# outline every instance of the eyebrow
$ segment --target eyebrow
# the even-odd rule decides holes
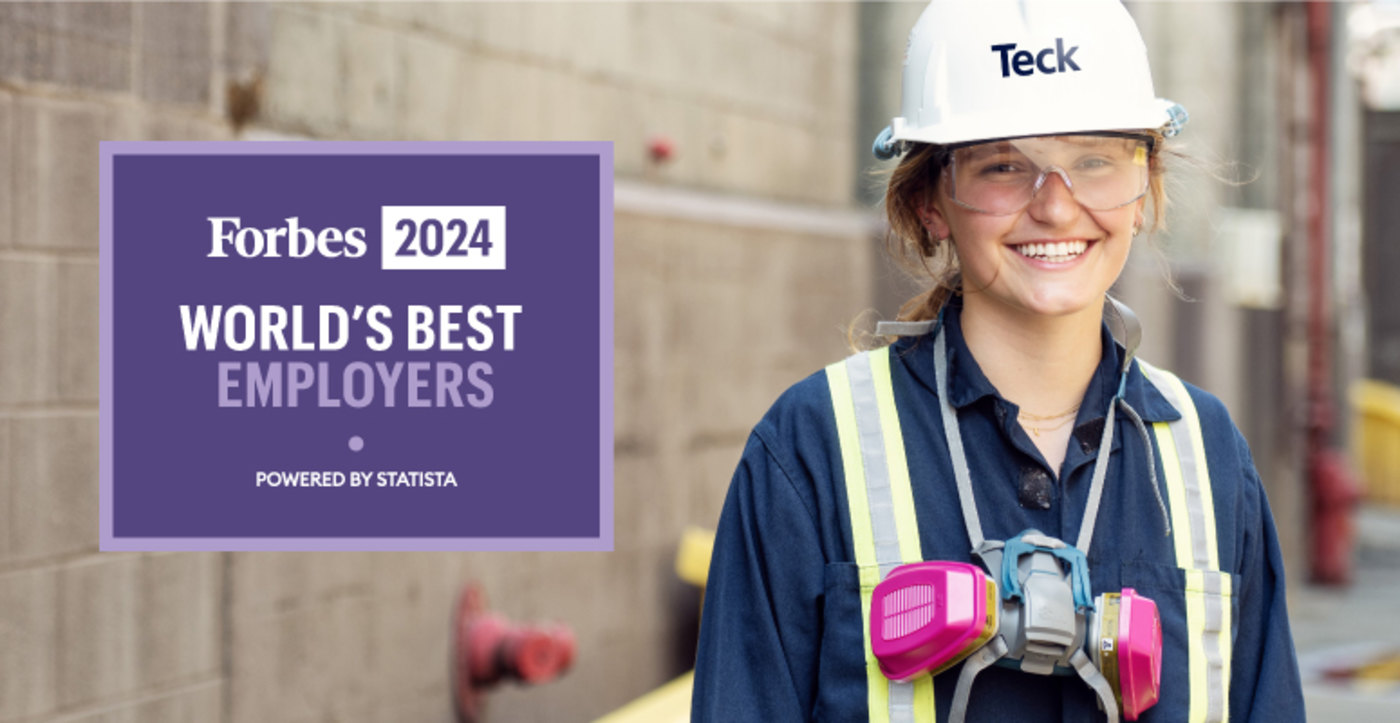
[[[999,141],[992,143],[974,146],[963,149],[967,153],[966,160],[972,161],[985,157],[998,155],[1006,153],[1015,153],[1023,155],[1025,153],[1015,146],[1014,142],[1008,141]]]

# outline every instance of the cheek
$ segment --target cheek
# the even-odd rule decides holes
[[[1135,241],[1132,230],[1134,219],[1130,213],[1111,222],[1105,219],[1101,225],[1109,233],[1109,237],[1103,247],[1105,258],[1112,268],[1115,277],[1120,274],[1125,266]]]
[[[1013,231],[1013,222],[1010,217],[996,217],[983,215],[969,216],[956,218],[951,230],[960,255],[965,258],[981,256],[995,256],[1002,243],[1002,239]]]
[[[1140,209],[1134,205],[1129,207],[1109,212],[1094,213],[1094,217],[1099,226],[1115,238],[1132,238],[1134,226],[1138,223],[1140,215]]]
[[[1099,213],[1094,215],[1095,221],[1102,231],[1107,233],[1107,242],[1103,246],[1104,253],[1111,259],[1120,264],[1125,263],[1134,241],[1133,230],[1135,219],[1135,209],[1129,208],[1107,213]]]
[[[986,286],[997,278],[1005,261],[1002,255],[1002,247],[997,234],[979,224],[974,223],[970,224],[964,223],[953,228],[953,242],[959,265],[965,282],[974,287]]]

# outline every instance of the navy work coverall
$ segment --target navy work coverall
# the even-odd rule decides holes
[[[839,444],[826,378],[820,372],[793,386],[777,401],[752,432],[729,490],[718,528],[706,593],[692,707],[693,721],[864,721],[868,718],[860,594]],[[1285,607],[1283,564],[1273,520],[1247,446],[1219,399],[1187,385],[1200,417],[1213,490],[1220,568],[1233,576],[1230,618],[1234,632],[1229,694],[1229,719],[1237,723],[1304,721],[1299,675]],[[957,409],[985,537],[1005,540],[1031,527],[1071,543],[1078,537],[1107,406],[1117,387],[1122,350],[1104,327],[1104,354],[1083,399],[1060,477],[1055,477],[1017,420],[1017,407],[999,395],[975,362],[962,337],[956,300],[945,313],[951,403]],[[1088,559],[1094,594],[1131,587],[1156,601],[1162,619],[1164,652],[1160,702],[1138,719],[1147,723],[1185,720],[1190,703],[1183,574],[1150,482],[1144,442],[1127,415],[1118,413],[1103,498]],[[932,336],[897,341],[890,368],[906,448],[924,560],[972,561],[935,391]],[[972,690],[968,721],[1103,721],[1094,692],[1077,676],[1038,676],[993,665],[979,675]],[[1181,417],[1133,363],[1124,397],[1148,425]],[[937,720],[946,721],[961,665],[935,677]],[[1021,494],[1023,484],[1048,488],[1048,510]]]

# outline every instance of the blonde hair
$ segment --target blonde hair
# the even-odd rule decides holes
[[[950,297],[961,290],[961,273],[957,256],[950,239],[933,239],[922,222],[919,211],[938,190],[938,183],[948,159],[946,147],[935,144],[914,144],[912,148],[889,174],[884,201],[889,230],[886,236],[886,249],[898,265],[916,278],[931,283],[931,287],[905,302],[898,311],[897,319],[903,321],[933,320]],[[1147,194],[1150,201],[1150,230],[1165,228],[1165,214],[1168,201],[1165,188],[1166,156],[1164,135],[1154,131],[1143,131],[1154,139],[1149,162],[1149,180]]]

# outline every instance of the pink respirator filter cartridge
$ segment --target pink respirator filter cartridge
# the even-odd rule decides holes
[[[1136,720],[1142,712],[1156,704],[1159,698],[1162,657],[1162,645],[1159,613],[1154,601],[1138,594],[1133,588],[1124,588],[1120,594],[1108,593],[1100,596],[1097,606],[1100,622],[1098,626],[1098,665],[1117,692],[1124,718],[1130,721]]]
[[[929,561],[903,565],[893,570],[874,590],[870,610],[870,638],[873,651],[885,676],[894,681],[906,681],[926,672],[936,674],[962,660],[986,643],[996,632],[999,607],[995,582],[979,567],[968,563],[944,561]]]

